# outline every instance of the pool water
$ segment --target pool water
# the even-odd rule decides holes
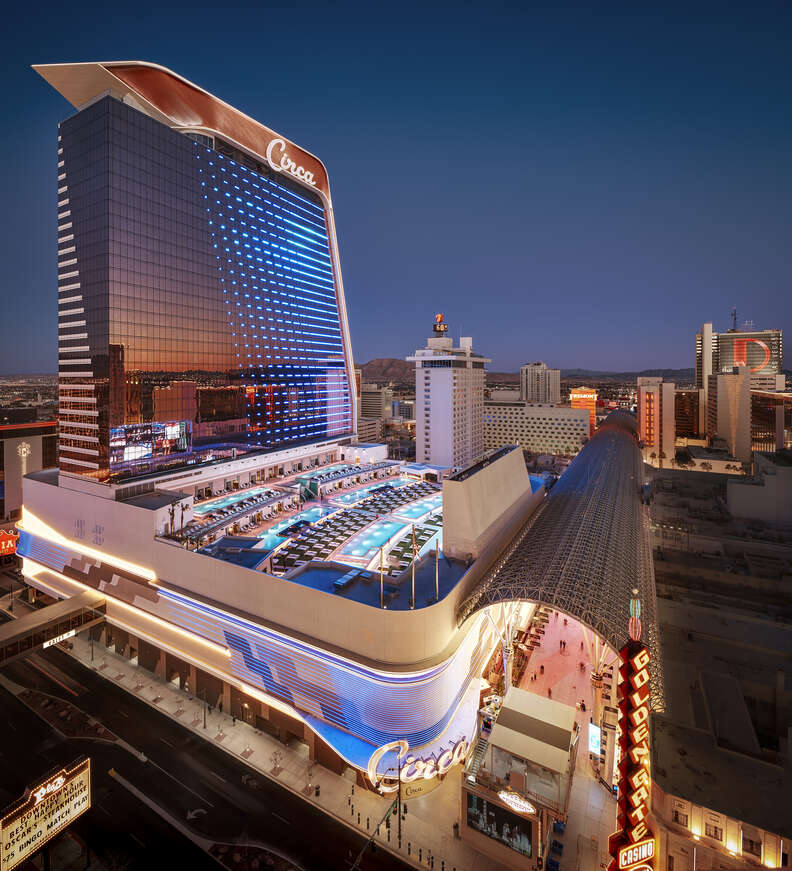
[[[410,482],[408,478],[399,477],[399,478],[379,480],[367,486],[356,490],[331,497],[330,501],[346,505],[354,504],[370,496],[373,490],[389,484],[396,489]]]
[[[329,473],[340,470],[341,469],[350,468],[350,465],[345,463],[340,463],[301,473],[298,473],[298,478],[305,480],[310,479]]]
[[[274,548],[285,540],[286,537],[277,534],[287,528],[300,521],[304,521],[312,523],[332,513],[337,509],[315,506],[288,517],[282,520],[259,535],[258,538],[264,542],[264,547],[269,549]]]
[[[395,517],[404,518],[411,520],[416,520],[423,517],[431,512],[436,510],[442,506],[442,493],[438,493],[428,497],[402,506],[394,510],[393,514]]]
[[[194,507],[194,515],[202,516],[208,513],[232,506],[248,499],[258,497],[269,488],[262,486],[234,492],[223,498],[216,501],[212,501]]]
[[[390,520],[381,520],[351,538],[346,544],[341,552],[343,555],[371,559],[381,547],[390,539],[398,534],[406,528],[408,524]]]

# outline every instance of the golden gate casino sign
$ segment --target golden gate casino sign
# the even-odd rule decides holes
[[[656,840],[649,820],[651,783],[650,770],[650,675],[649,670],[650,654],[641,640],[640,602],[637,597],[637,590],[633,590],[633,597],[630,604],[629,641],[620,651],[619,717],[620,721],[618,796],[618,831],[609,837],[609,852],[612,858],[608,871],[651,871],[655,868]]]

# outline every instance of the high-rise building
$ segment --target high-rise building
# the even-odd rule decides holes
[[[453,339],[447,336],[447,327],[442,314],[437,314],[433,329],[433,336],[428,339],[426,348],[418,350],[406,360],[415,363],[416,383],[416,461],[442,466],[464,467],[484,453],[483,427],[483,411],[485,376],[485,366],[490,360],[474,353],[471,337],[462,337],[458,347],[454,347]]]
[[[587,410],[589,414],[589,437],[593,436],[596,425],[596,410],[598,395],[594,388],[581,387],[570,389],[570,400],[572,408],[583,409]]]
[[[59,461],[61,473],[109,481],[225,456],[275,451],[353,436],[355,417],[352,361],[327,173],[319,159],[161,66],[132,62],[44,65],[35,69],[79,110],[60,125],[58,140]],[[223,389],[244,398],[243,425],[196,429],[200,391]],[[238,402],[230,401],[227,410],[239,420]]]
[[[588,410],[507,400],[490,399],[484,401],[484,448],[489,451],[508,445],[518,445],[525,451],[558,455],[576,455],[590,435],[590,416]]]
[[[664,382],[661,377],[645,377],[637,378],[638,402],[638,418],[639,434],[643,447],[644,461],[661,467],[673,459],[675,452],[675,388],[672,382]]]
[[[380,387],[375,384],[362,383],[358,411],[360,417],[385,419],[390,419],[393,415],[393,390],[389,387]]]
[[[751,390],[751,435],[753,451],[775,451],[785,449],[792,449],[792,392],[783,391]]]
[[[701,427],[700,414],[700,407],[704,400],[704,392],[702,387],[692,389],[676,389],[674,398],[675,408],[675,428],[676,436],[680,438],[691,438],[698,439],[704,437],[706,429]]]
[[[783,363],[782,330],[742,330],[734,329],[721,333],[714,332],[712,323],[704,323],[696,337],[696,386],[705,390],[704,402],[700,409],[700,430],[704,431],[707,426],[708,415],[707,408],[709,376],[717,374],[731,373],[735,367],[744,366],[748,367],[752,389],[778,390],[778,376],[782,375]]]
[[[32,472],[55,467],[57,463],[57,421],[53,420],[33,421],[0,425],[0,523],[8,519],[14,520],[19,517],[22,500],[23,476]]]
[[[520,370],[520,399],[527,402],[547,403],[554,404],[560,402],[560,369],[549,369],[543,362],[536,362],[523,365]]]
[[[707,436],[711,441],[717,437],[724,439],[731,454],[745,464],[751,461],[751,403],[750,372],[747,366],[734,367],[733,372],[710,375],[708,384],[707,417]]]

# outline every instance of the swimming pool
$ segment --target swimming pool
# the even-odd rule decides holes
[[[298,522],[302,521],[313,523],[320,519],[333,513],[337,509],[326,507],[314,506],[295,515],[290,516],[279,522],[262,533],[257,537],[264,542],[266,548],[274,548],[285,540],[287,537],[278,535],[278,533]]]
[[[230,507],[245,500],[258,497],[270,488],[261,486],[233,492],[224,498],[218,500],[205,503],[194,507],[194,513],[200,517],[208,513]]]
[[[374,556],[381,546],[405,529],[409,525],[392,520],[381,520],[351,538],[346,544],[341,552],[342,555],[370,559]]]
[[[436,510],[442,506],[442,493],[437,493],[433,495],[405,505],[398,508],[393,511],[394,517],[403,518],[413,521],[423,517],[431,512]]]
[[[382,479],[365,487],[350,492],[344,493],[331,497],[330,502],[348,505],[354,504],[372,495],[372,491],[385,485],[389,484],[394,488],[398,488],[403,486],[410,482],[410,479],[401,477],[390,479]]]
[[[343,463],[339,463],[328,466],[325,466],[318,469],[297,474],[299,479],[304,480],[313,479],[313,478],[343,469],[349,469],[354,468],[349,464]]]

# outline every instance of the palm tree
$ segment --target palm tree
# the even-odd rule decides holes
[[[659,454],[660,464],[660,468],[663,468],[663,464],[662,461],[667,458],[667,455],[661,450]]]
[[[712,464],[707,461],[705,461],[701,463],[701,468],[705,471],[711,471],[712,469]]]

